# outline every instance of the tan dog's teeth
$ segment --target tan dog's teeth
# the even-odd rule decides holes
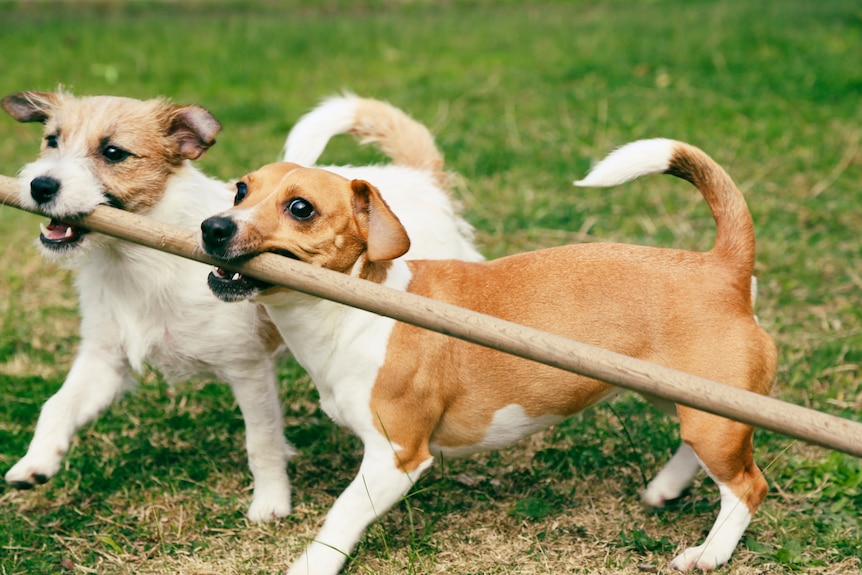
[[[71,227],[67,227],[64,236],[66,238],[71,238],[73,235],[73,231]]]
[[[43,236],[47,236],[49,234],[49,230],[45,224],[40,222],[39,227],[40,225],[40,231]]]
[[[240,273],[236,272],[232,277],[232,280],[235,281],[242,279],[242,275]]]

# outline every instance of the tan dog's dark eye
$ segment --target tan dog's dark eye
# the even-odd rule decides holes
[[[296,219],[299,220],[308,220],[316,214],[314,206],[306,200],[302,198],[295,198],[290,201],[287,208],[288,213]]]
[[[107,160],[112,163],[118,163],[123,161],[131,155],[131,153],[112,145],[110,145],[105,147],[102,151],[102,156]]]
[[[50,134],[45,137],[45,143],[48,148],[58,148],[58,136],[55,134]]]
[[[240,181],[236,183],[236,189],[237,191],[234,200],[234,205],[237,205],[242,202],[245,197],[246,197],[248,192],[247,187],[247,183]]]

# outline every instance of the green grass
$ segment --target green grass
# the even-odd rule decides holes
[[[488,257],[591,238],[697,249],[710,246],[714,225],[699,195],[686,183],[659,176],[609,190],[573,189],[571,182],[617,145],[643,137],[669,136],[699,145],[727,168],[747,196],[758,230],[759,317],[780,347],[779,398],[859,421],[862,410],[862,152],[862,9],[855,0],[653,1],[322,1],[148,3],[0,3],[0,93],[65,86],[80,94],[106,93],[144,98],[160,95],[208,107],[225,129],[201,165],[212,176],[235,177],[275,158],[293,121],[322,97],[343,89],[391,101],[432,128],[451,168],[464,178],[458,192]],[[171,389],[150,373],[138,391],[80,432],[59,476],[31,493],[0,487],[0,575],[56,573],[276,573],[296,555],[358,466],[361,445],[318,411],[312,384],[297,366],[285,361],[281,373],[288,437],[301,451],[291,466],[296,514],[272,526],[248,525],[243,516],[251,496],[241,418],[226,387],[187,383]],[[685,498],[658,514],[637,505],[638,490],[669,456],[676,442],[676,426],[628,394],[508,450],[436,466],[414,494],[369,532],[349,573],[637,573],[644,563],[661,571],[683,540],[699,540],[715,518],[717,494],[709,479],[700,479]],[[770,494],[724,573],[849,573],[862,563],[862,463],[857,459],[758,431],[755,450],[771,484]],[[4,472],[25,452],[41,405],[61,384],[78,344],[76,302],[70,275],[42,261],[31,246],[39,218],[6,208],[0,210],[0,471]],[[0,118],[0,173],[10,175],[38,153],[39,128]],[[357,164],[381,158],[344,137],[331,144],[324,161]]]

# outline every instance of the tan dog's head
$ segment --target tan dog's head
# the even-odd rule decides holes
[[[237,191],[234,208],[206,220],[201,224],[203,249],[210,255],[226,260],[243,260],[264,252],[277,253],[306,263],[344,273],[355,272],[362,277],[370,276],[372,270],[406,253],[410,245],[406,231],[373,185],[361,180],[349,180],[326,170],[302,167],[295,164],[282,162],[268,165],[240,179],[236,184]],[[273,286],[218,267],[209,276],[209,286],[217,296],[226,301],[249,299]]]
[[[5,111],[20,122],[41,122],[45,126],[40,158],[24,167],[20,174],[20,201],[25,207],[36,208],[54,218],[50,224],[42,227],[41,244],[46,255],[61,255],[76,251],[85,241],[85,231],[62,222],[91,212],[97,205],[106,204],[140,213],[146,212],[161,200],[170,177],[180,169],[185,159],[199,159],[214,142],[221,125],[207,110],[196,106],[176,106],[163,99],[141,100],[108,96],[76,97],[67,93],[20,92],[4,97],[0,103]]]

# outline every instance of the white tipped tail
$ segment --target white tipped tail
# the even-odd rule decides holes
[[[584,179],[576,181],[574,185],[604,187],[618,185],[644,175],[664,173],[678,177],[692,183],[700,190],[712,213],[716,224],[716,237],[714,251],[734,261],[746,283],[753,272],[755,249],[755,241],[753,221],[742,194],[724,169],[700,149],[682,142],[665,139],[652,139],[632,142],[614,151],[592,169]]]
[[[594,166],[586,177],[573,183],[577,186],[588,187],[608,187],[618,185],[635,179],[641,176],[666,172],[669,167],[677,142],[667,139],[656,139],[640,140],[625,145],[615,150],[598,164]]]
[[[352,94],[345,94],[328,98],[315,108],[300,118],[288,135],[283,149],[282,160],[306,166],[314,166],[331,138],[337,135],[346,133],[353,129],[356,121],[356,111],[362,99]]]

